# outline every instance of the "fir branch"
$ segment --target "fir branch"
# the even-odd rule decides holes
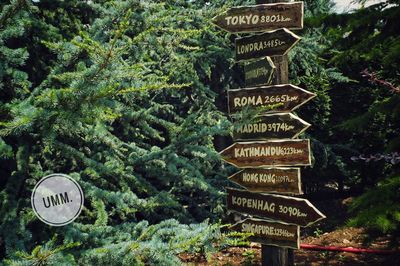
[[[369,72],[368,69],[363,70],[361,73],[363,77],[368,79],[372,84],[375,84],[386,87],[387,88],[393,93],[400,94],[400,87],[397,87],[391,83],[385,80],[379,79],[376,73],[374,72]]]

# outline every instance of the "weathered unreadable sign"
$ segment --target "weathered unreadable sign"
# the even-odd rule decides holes
[[[240,89],[228,90],[228,103],[229,113],[232,114],[239,112],[246,108],[275,107],[271,110],[267,112],[289,112],[294,110],[307,102],[317,95],[294,85],[288,84],[283,85],[264,86],[260,87]]]
[[[311,125],[298,117],[290,113],[277,113],[275,114],[267,114],[258,116],[254,118],[254,120],[247,122],[242,122],[234,127],[233,134],[234,141],[262,140],[274,139],[291,138],[296,138],[308,128]]]
[[[279,221],[281,222],[303,226],[308,226],[326,217],[306,199],[285,196],[251,192],[243,190],[239,190],[231,188],[227,188],[227,206],[228,210],[256,216],[270,220]]]
[[[267,85],[271,84],[274,73],[276,68],[273,62],[270,57],[265,57],[260,59],[249,62],[244,65],[245,81],[246,87],[250,87],[263,85]]]
[[[302,140],[273,140],[261,142],[245,142],[235,143],[221,152],[220,153],[223,160],[237,167],[242,168],[264,167],[275,166],[307,166],[311,165],[310,146],[310,140],[300,139]]]
[[[250,241],[259,243],[267,245],[290,248],[295,249],[299,249],[300,245],[300,227],[296,225],[285,224],[283,223],[272,222],[264,220],[252,218],[248,218],[233,225],[228,229],[238,232],[247,233],[251,233],[254,235],[249,237]]]
[[[255,192],[277,193],[286,194],[303,194],[301,187],[301,183],[300,168],[256,168],[254,169],[245,169],[229,177],[229,180],[245,188],[250,191]]]
[[[250,36],[236,39],[235,41],[235,45],[236,61],[254,59],[267,56],[276,56],[285,55],[301,38],[287,29],[280,29],[271,32],[267,32],[260,34]]]
[[[303,29],[303,15],[304,11],[303,2],[294,2],[292,3],[288,3],[266,4],[251,6],[233,7],[220,15],[213,18],[213,23],[219,27],[229,32],[237,33],[242,32],[254,32],[272,30],[281,28],[298,29]]]

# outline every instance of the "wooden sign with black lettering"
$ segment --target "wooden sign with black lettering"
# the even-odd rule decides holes
[[[288,224],[273,222],[264,220],[252,218],[248,218],[233,225],[228,229],[238,232],[247,233],[251,233],[255,235],[249,237],[249,241],[260,243],[265,245],[283,247],[294,249],[300,249],[300,227],[296,225],[292,225]]]
[[[263,85],[267,85],[271,84],[274,73],[274,72],[276,68],[273,62],[270,57],[266,57],[247,63],[244,67],[245,77],[245,81],[246,87],[250,87]]]
[[[297,35],[290,31],[286,29],[278,30],[250,36],[236,39],[235,44],[236,61],[254,59],[267,56],[279,56],[287,54],[288,52],[300,39]]]
[[[254,169],[245,169],[229,177],[229,180],[245,188],[250,191],[255,192],[277,193],[286,194],[303,194],[301,187],[301,183],[300,168],[256,168]]]
[[[288,84],[283,85],[263,86],[262,87],[228,90],[228,103],[229,113],[232,114],[239,112],[246,108],[254,108],[271,107],[276,106],[267,112],[291,112],[307,102],[317,95],[294,85]]]
[[[303,29],[303,2],[294,2],[292,3],[288,3],[266,4],[251,6],[234,7],[225,12],[224,13],[213,18],[213,23],[222,29],[232,33],[267,31],[281,28],[298,29]]]
[[[326,217],[307,200],[306,199],[277,195],[251,192],[244,190],[239,190],[231,188],[227,188],[227,206],[228,210],[256,216],[270,220],[303,226],[308,226]]]
[[[278,113],[276,114],[268,114],[255,117],[254,120],[247,123],[241,121],[239,125],[235,125],[233,133],[233,137],[235,141],[262,140],[274,139],[291,138],[296,138],[308,128],[311,125],[298,117],[290,113]]]
[[[221,152],[220,153],[223,160],[237,167],[242,168],[267,167],[272,166],[307,166],[311,165],[310,146],[310,140],[270,140],[272,141],[256,142],[245,142],[235,143]]]

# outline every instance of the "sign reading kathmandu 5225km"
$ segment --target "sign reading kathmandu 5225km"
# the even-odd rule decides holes
[[[278,113],[276,114],[269,114],[258,116],[252,121],[242,123],[234,128],[233,137],[235,141],[258,140],[278,139],[287,138],[296,138],[311,125],[298,117],[290,113]]]
[[[262,86],[262,87],[228,90],[228,103],[229,113],[232,114],[239,112],[246,108],[271,107],[275,107],[269,112],[289,112],[294,110],[307,102],[317,95],[294,85],[286,84],[284,85]]]
[[[253,59],[262,57],[267,56],[275,56],[284,55],[301,39],[297,35],[290,31],[286,29],[282,29],[274,31],[246,37],[235,39],[236,59],[237,61]]]
[[[273,222],[252,218],[248,218],[233,225],[228,229],[240,232],[247,233],[251,233],[254,235],[249,237],[251,241],[273,246],[284,247],[290,248],[299,249],[300,245],[300,227],[295,225]]]
[[[272,141],[258,142],[245,142],[235,143],[221,152],[222,159],[236,167],[243,168],[278,166],[307,166],[311,165],[310,148],[310,140],[270,140]]]
[[[243,190],[239,190],[231,188],[227,188],[227,208],[229,210],[256,216],[270,220],[280,221],[286,223],[304,226],[308,226],[326,217],[306,199],[290,197],[278,195],[255,193]]]
[[[229,177],[229,180],[245,188],[250,191],[255,192],[277,193],[288,194],[303,194],[301,187],[300,168],[253,168],[255,169],[248,168],[250,169],[245,169]]]
[[[304,7],[302,2],[295,2],[293,3],[288,3],[266,4],[252,6],[234,7],[213,19],[213,23],[219,27],[227,31],[236,33],[241,32],[252,32],[272,30],[281,28],[298,29],[303,29],[303,11]]]

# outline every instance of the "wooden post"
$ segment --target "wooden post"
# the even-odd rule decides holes
[[[294,265],[294,253],[292,249],[274,247],[270,246],[262,245],[262,251],[261,256],[262,262],[262,266],[290,266]],[[285,84],[289,83],[288,72],[288,55],[278,56],[271,57],[276,67],[276,72],[273,82],[274,85],[281,84]],[[275,3],[280,2],[290,2],[290,0],[257,0],[256,3],[259,4]]]

